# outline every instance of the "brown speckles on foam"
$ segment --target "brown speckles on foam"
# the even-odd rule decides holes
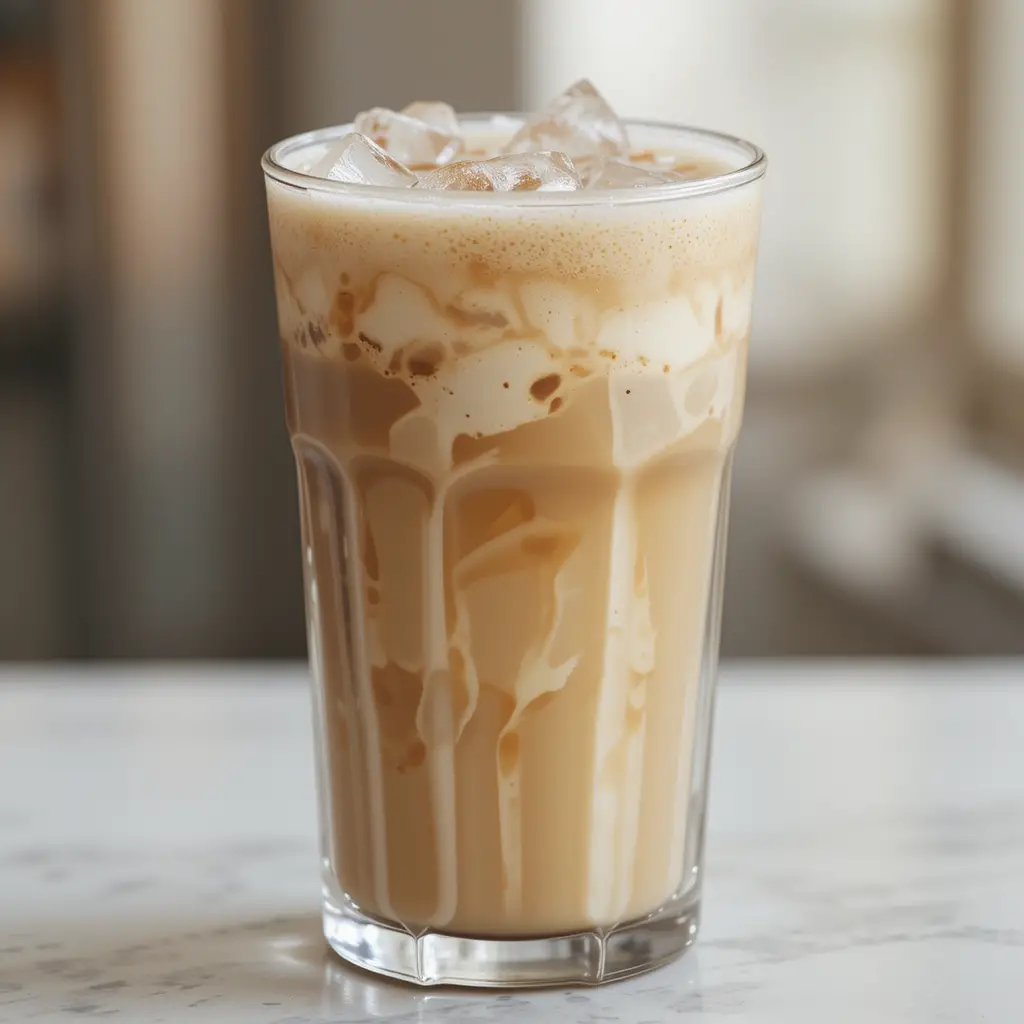
[[[492,287],[496,284],[495,271],[488,261],[478,256],[470,255],[467,268],[469,279],[476,286],[485,288]]]
[[[406,364],[410,374],[415,377],[430,377],[436,373],[445,356],[445,350],[440,344],[430,343],[416,347],[409,355]]]
[[[353,294],[349,291],[341,289],[335,294],[330,313],[330,324],[340,337],[347,338],[354,332],[354,315],[355,299]]]
[[[548,374],[534,381],[530,388],[530,394],[537,402],[544,402],[556,392],[561,384],[561,377],[557,374]]]
[[[508,326],[508,317],[499,311],[493,310],[466,310],[454,304],[449,304],[444,312],[461,326],[487,326],[495,328],[502,328]]]

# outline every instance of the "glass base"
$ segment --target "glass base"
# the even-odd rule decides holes
[[[337,906],[333,899],[325,899],[323,913],[324,934],[333,951],[352,964],[384,976],[426,986],[455,985],[478,987],[529,987],[573,984],[594,985],[638,975],[672,961],[696,940],[699,923],[700,897],[690,896],[669,902],[647,917],[603,931],[580,932],[568,935],[498,939],[467,937],[428,931],[415,935],[398,925],[365,916],[351,904]]]

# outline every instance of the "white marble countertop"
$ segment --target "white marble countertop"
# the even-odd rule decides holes
[[[137,668],[0,672],[0,1022],[108,1018],[115,1021],[286,1024],[332,1021],[582,1022],[753,1021],[763,1024],[1016,1021],[1024,1017],[1024,664],[965,662],[939,665],[849,663],[730,667],[720,694],[703,930],[696,948],[664,970],[606,988],[495,993],[408,989],[347,968],[326,955],[319,929],[309,702],[299,668]]]

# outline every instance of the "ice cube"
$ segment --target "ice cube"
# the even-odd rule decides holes
[[[439,168],[420,177],[416,188],[464,191],[577,191],[583,186],[570,159],[561,152],[540,152],[498,157],[482,161],[461,161]]]
[[[461,137],[461,130],[455,110],[448,103],[429,101],[418,101],[409,104],[400,112],[404,115],[427,124],[438,131],[446,133],[454,137]]]
[[[375,108],[357,115],[353,126],[356,131],[370,138],[390,155],[408,166],[421,166],[447,163],[461,151],[462,142],[454,111],[447,104],[433,103],[416,103],[399,112],[384,108]]]
[[[603,190],[612,189],[633,189],[684,181],[685,176],[674,171],[637,166],[626,161],[614,158],[599,158],[588,162],[585,172],[585,188]]]
[[[504,153],[518,153],[547,150],[563,151],[571,158],[597,155],[618,156],[628,153],[629,143],[625,127],[603,97],[588,80],[584,79],[577,82],[540,112],[529,119],[512,138],[505,147]]]
[[[330,149],[310,171],[313,175],[344,183],[397,187],[411,187],[416,181],[415,175],[370,139],[358,133],[349,133]]]

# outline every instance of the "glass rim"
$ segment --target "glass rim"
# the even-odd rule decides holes
[[[705,128],[644,119],[622,119],[626,126],[669,133],[685,138],[732,147],[748,159],[738,168],[708,177],[631,189],[594,191],[500,192],[413,189],[339,182],[291,169],[282,161],[289,155],[305,147],[335,141],[352,131],[352,122],[312,130],[290,136],[271,145],[262,156],[261,165],[266,177],[294,190],[337,195],[356,200],[448,207],[515,207],[556,206],[562,208],[586,206],[623,206],[710,195],[733,190],[761,178],[767,169],[767,157],[760,147],[736,136]],[[461,123],[470,123],[502,119],[523,120],[529,115],[520,113],[484,112],[458,115]]]

